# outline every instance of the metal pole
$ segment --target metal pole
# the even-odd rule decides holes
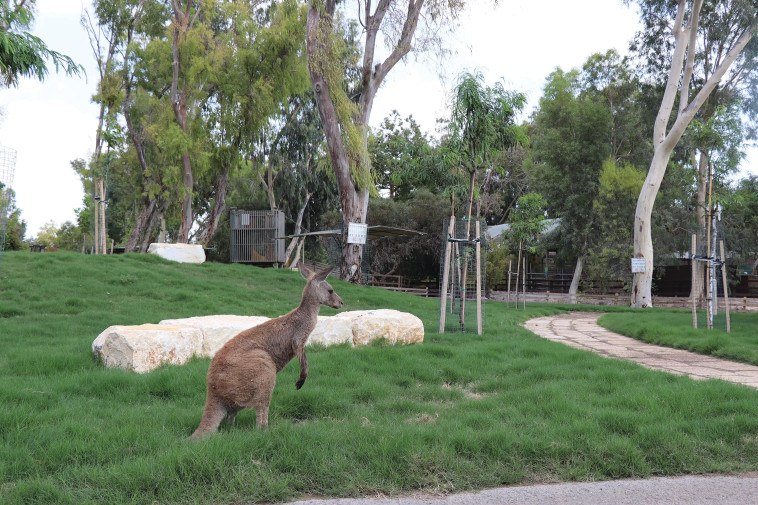
[[[692,275],[691,279],[692,285],[691,291],[692,315],[693,328],[697,330],[697,299],[699,294],[698,283],[697,279],[698,275],[697,260],[695,259],[696,251],[697,234],[693,233],[692,236],[691,257],[692,269]]]

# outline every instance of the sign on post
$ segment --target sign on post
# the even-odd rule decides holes
[[[354,223],[350,222],[348,228],[347,243],[354,244],[365,244],[367,237],[367,224],[363,223]]]
[[[631,258],[631,269],[632,273],[646,273],[646,263],[645,258]]]

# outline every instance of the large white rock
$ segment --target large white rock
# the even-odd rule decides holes
[[[353,344],[353,336],[352,325],[348,320],[325,316],[318,316],[317,325],[307,340],[306,345],[321,345],[325,346],[336,345],[347,343]]]
[[[241,332],[271,319],[263,316],[214,315],[177,319],[159,321],[160,325],[186,326],[196,328],[202,333],[202,343],[199,355],[206,357],[213,357],[223,346],[227,342]]]
[[[375,309],[377,310],[350,311],[337,314],[334,318],[348,321],[351,325],[354,346],[366,345],[377,339],[383,339],[392,344],[407,344],[424,342],[424,329],[422,321],[416,315],[391,309]]]
[[[92,343],[92,350],[103,362],[107,367],[123,369],[140,373],[148,372],[165,363],[182,364],[186,362],[194,355],[200,351],[202,343],[202,333],[196,328],[184,326],[149,324],[134,326],[111,326],[101,333]]]
[[[148,249],[148,253],[155,254],[165,259],[182,263],[203,263],[205,260],[205,253],[202,246],[198,244],[180,244],[158,243],[151,243]]]
[[[224,344],[242,331],[267,321],[267,317],[255,316],[214,315],[179,319],[165,320],[157,324],[145,324],[137,326],[110,326],[92,342],[92,351],[108,366],[142,373],[150,371],[164,363],[183,364],[194,355],[212,357]],[[321,344],[325,346],[349,343],[353,346],[366,345],[377,339],[383,339],[391,344],[407,344],[423,342],[424,330],[422,320],[411,314],[389,309],[344,312],[331,317],[319,316],[316,327],[307,341],[307,345]]]

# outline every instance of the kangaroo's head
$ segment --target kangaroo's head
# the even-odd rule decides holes
[[[302,261],[298,263],[298,268],[301,274],[308,282],[303,293],[303,297],[312,297],[321,304],[337,309],[341,308],[343,304],[343,300],[336,293],[333,288],[326,280],[328,276],[335,267],[329,267],[323,270],[316,272],[308,268]]]

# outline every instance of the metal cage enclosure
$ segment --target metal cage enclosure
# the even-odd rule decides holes
[[[235,209],[230,210],[230,261],[237,263],[254,263],[283,264],[285,260],[284,231],[284,211],[254,211]]]

